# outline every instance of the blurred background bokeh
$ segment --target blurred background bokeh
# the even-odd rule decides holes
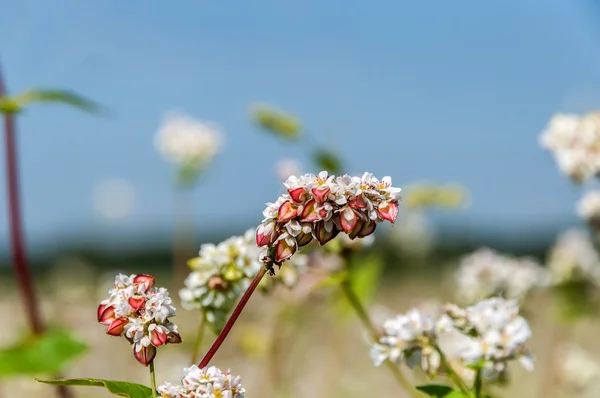
[[[95,310],[116,272],[156,274],[159,285],[179,289],[186,274],[174,278],[172,264],[196,256],[200,245],[243,233],[261,222],[264,205],[283,192],[282,177],[291,170],[319,172],[306,145],[271,135],[253,119],[252,107],[263,103],[296,116],[310,145],[327,148],[343,159],[343,171],[358,176],[365,171],[392,176],[395,185],[405,189],[418,183],[455,188],[464,194],[457,205],[414,210],[405,199],[395,226],[378,229],[372,250],[382,258],[383,270],[369,306],[379,324],[388,314],[455,297],[452,274],[461,257],[485,245],[507,254],[531,256],[543,264],[560,231],[584,225],[574,208],[583,188],[561,175],[552,157],[539,146],[539,137],[554,113],[586,113],[600,105],[600,6],[592,0],[417,2],[280,1],[226,2],[204,1],[155,2],[143,1],[0,1],[0,60],[10,94],[38,86],[68,88],[108,108],[108,116],[90,115],[51,105],[29,109],[18,118],[18,146],[26,246],[42,296],[44,314],[49,323],[71,327],[92,348],[66,371],[67,375],[118,378],[145,383],[147,370],[136,363],[123,341],[113,342],[96,322]],[[371,365],[366,334],[352,317],[339,321],[318,297],[287,325],[278,355],[284,357],[287,392],[273,392],[268,366],[255,366],[265,360],[276,304],[265,297],[256,297],[216,362],[242,375],[249,397],[365,397],[376,389],[381,397],[399,396],[389,375]],[[156,136],[168,112],[182,112],[219,130],[219,152],[184,195],[174,189],[175,168],[158,151]],[[531,376],[517,369],[511,388],[515,397],[564,396],[559,388],[539,396],[542,383],[560,383],[542,364],[551,362],[548,346],[557,342],[546,333],[556,322],[544,296],[531,301],[532,349],[541,363]],[[10,344],[26,325],[12,278],[5,181],[0,184],[0,232],[1,312],[8,319],[0,334],[0,344]],[[180,310],[177,317],[185,344],[167,348],[157,371],[159,380],[177,380],[189,360],[186,334],[194,336],[197,320],[193,312]],[[594,334],[599,322],[592,317],[578,323],[569,338],[600,360],[600,347]],[[38,396],[52,390],[26,378],[3,380],[2,395]],[[78,391],[79,396],[106,396],[103,390]],[[179,307],[177,289],[171,293]]]

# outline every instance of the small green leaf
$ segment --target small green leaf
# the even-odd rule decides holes
[[[42,380],[36,379],[38,382],[55,385],[78,386],[89,386],[104,387],[110,392],[115,395],[132,398],[147,398],[152,396],[152,389],[146,386],[140,384],[118,381],[105,380],[101,379],[83,378],[78,379],[48,380]]]
[[[45,102],[56,103],[61,103],[65,105],[71,106],[86,112],[95,113],[100,111],[99,105],[79,95],[69,91],[51,89],[47,90],[43,89],[33,89],[13,97],[12,100],[16,102],[22,110],[27,105],[33,103]]]
[[[466,395],[460,391],[457,391],[452,388],[448,386],[442,385],[428,384],[430,385],[426,385],[416,386],[417,390],[421,391],[431,397],[436,398],[468,398],[468,395]]]
[[[292,140],[297,140],[301,134],[301,127],[299,119],[295,117],[268,106],[264,105],[257,105],[252,111],[252,116],[255,122],[266,130],[285,139]]]
[[[54,330],[50,330],[40,337],[34,338],[31,337],[11,347],[0,350],[0,379],[16,375],[31,375],[58,372],[68,363],[86,351],[87,347],[84,343],[76,339],[68,331]]]
[[[319,149],[314,152],[313,156],[313,160],[315,164],[319,169],[328,171],[329,173],[336,174],[340,174],[343,168],[341,159],[336,153],[330,150],[326,149]]]

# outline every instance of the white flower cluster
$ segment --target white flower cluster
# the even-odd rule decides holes
[[[592,356],[588,351],[572,343],[562,345],[557,351],[556,356],[557,371],[556,376],[562,386],[569,390],[580,393],[586,391],[598,383],[598,378],[600,375],[600,364],[597,359]]]
[[[244,292],[264,264],[259,260],[260,254],[260,248],[256,245],[254,237],[255,229],[250,229],[242,236],[235,236],[217,244],[203,244],[199,252],[199,256],[189,261],[191,272],[185,281],[185,287],[179,292],[183,308],[189,309],[202,310],[206,320],[216,331],[220,331],[224,325],[227,316],[239,298]],[[274,278],[262,279],[260,287],[266,291],[276,283],[282,283],[288,287],[292,287],[298,279],[299,272],[306,266],[307,257],[299,255],[286,270],[286,272],[280,273]]]
[[[388,359],[396,363],[404,362],[410,367],[420,366],[423,371],[430,375],[445,371],[448,364],[442,362],[440,341],[445,340],[448,335],[453,347],[444,348],[445,358],[452,363],[457,360],[466,365],[480,365],[485,377],[493,379],[506,370],[506,364],[512,360],[517,360],[530,370],[533,366],[533,361],[524,344],[532,336],[527,321],[519,315],[519,309],[516,301],[509,301],[502,298],[491,298],[464,309],[450,303],[444,307],[445,313],[437,320],[421,313],[417,308],[384,322],[384,335],[372,345],[370,353],[373,363],[378,366]]]
[[[555,114],[540,138],[540,144],[545,148],[552,151],[560,169],[574,181],[582,182],[595,176],[600,170],[600,114],[594,111],[582,117],[574,114]]]
[[[155,145],[164,157],[173,162],[180,165],[197,167],[202,166],[210,162],[218,152],[222,144],[222,134],[218,127],[199,122],[187,116],[175,113],[169,113],[165,117],[155,139]]]
[[[437,327],[441,331],[457,331],[463,334],[465,338],[460,341],[456,351],[460,353],[462,360],[468,365],[481,364],[484,377],[493,379],[506,370],[507,363],[512,360],[518,360],[526,370],[533,370],[533,358],[525,346],[526,341],[531,337],[531,332],[528,322],[519,315],[519,308],[516,301],[502,298],[489,298],[464,309],[452,304],[445,305],[445,314],[440,320]]]
[[[589,191],[581,198],[577,204],[577,212],[580,217],[592,226],[596,227],[600,227],[600,193],[599,189],[594,191]]]
[[[504,255],[488,248],[481,248],[463,258],[456,274],[456,279],[458,287],[458,293],[461,300],[468,303],[473,303],[481,299],[498,296],[514,299],[523,299],[531,291],[542,284],[545,279],[545,269],[530,258],[517,258]]]
[[[547,262],[549,271],[549,275],[550,281],[554,284],[561,284],[574,281],[577,282],[590,282],[595,284],[600,282],[600,258],[587,232],[583,230],[571,229],[561,234],[551,251]]]
[[[263,213],[265,218],[256,231],[256,241],[259,247],[267,247],[267,260],[279,265],[294,254],[297,249],[310,243],[314,237],[322,246],[343,231],[352,239],[365,237],[374,232],[377,223],[386,220],[393,223],[397,218],[400,188],[391,187],[391,177],[385,177],[380,181],[370,173],[364,173],[362,177],[352,177],[348,175],[334,176],[323,171],[317,175],[307,174],[298,177],[292,176],[284,183],[289,194],[282,195],[275,203],[269,203]]]
[[[194,365],[184,369],[184,376],[180,384],[174,384],[167,382],[157,388],[162,398],[244,398],[245,390],[241,384],[241,377],[232,375],[229,370],[224,372],[214,366],[201,369],[198,366]]]
[[[153,276],[143,274],[126,276],[128,275],[118,274],[115,279],[115,284],[109,291],[109,298],[101,302],[97,310],[98,322],[107,326],[107,334],[118,336],[124,335],[132,345],[135,358],[141,363],[146,366],[151,363],[156,355],[156,348],[169,343],[180,343],[181,339],[176,325],[169,321],[169,318],[175,316],[175,308],[166,288],[154,288],[155,281]]]
[[[388,359],[397,364],[404,362],[411,368],[419,365],[427,374],[435,374],[440,365],[440,357],[435,348],[436,334],[436,322],[430,317],[423,314],[417,309],[412,309],[407,313],[385,321],[383,325],[384,335],[371,347],[370,354],[373,363],[378,366]]]

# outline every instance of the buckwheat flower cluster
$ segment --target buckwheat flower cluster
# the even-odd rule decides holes
[[[577,203],[577,211],[578,215],[590,225],[596,228],[600,228],[600,190],[588,191]]]
[[[435,348],[437,338],[435,321],[430,317],[423,314],[417,309],[413,309],[406,313],[385,321],[383,326],[384,332],[383,336],[371,346],[370,355],[373,362],[377,367],[388,359],[397,364],[404,362],[411,368],[419,366],[428,374],[434,375],[440,366],[440,357]]]
[[[540,145],[552,152],[560,169],[575,182],[582,182],[596,176],[600,170],[600,113],[592,112],[582,117],[571,114],[555,114],[540,138]]]
[[[364,173],[362,177],[344,175],[336,177],[323,171],[317,175],[307,174],[298,177],[292,176],[284,183],[288,193],[283,195],[274,203],[269,203],[263,213],[265,218],[256,231],[256,243],[261,247],[266,247],[268,261],[279,265],[285,260],[289,259],[297,250],[316,239],[322,246],[336,237],[340,232],[344,232],[352,239],[365,237],[373,233],[377,223],[386,220],[395,222],[398,212],[399,188],[392,187],[390,176],[379,180],[370,173]]]
[[[184,368],[184,376],[180,384],[174,384],[167,382],[157,388],[161,398],[244,398],[245,390],[241,384],[241,377],[232,375],[229,370],[225,372],[214,366],[201,369],[198,366],[194,365],[188,368]]]
[[[440,320],[437,326],[440,332],[455,330],[463,334],[466,338],[460,341],[461,346],[457,351],[466,365],[482,364],[483,376],[489,379],[494,379],[504,372],[509,361],[518,360],[526,370],[533,370],[533,359],[525,345],[531,334],[528,322],[519,315],[519,308],[516,301],[502,298],[489,298],[464,309],[452,304],[445,305],[445,315]]]
[[[155,145],[163,156],[174,163],[185,166],[199,167],[209,163],[220,150],[222,138],[222,134],[216,126],[202,123],[182,114],[173,113],[169,113],[164,119],[160,127],[155,140]]]
[[[169,318],[175,316],[175,309],[166,289],[154,287],[155,282],[154,277],[145,274],[131,275],[118,274],[115,279],[115,284],[109,291],[109,298],[102,301],[97,310],[98,322],[107,326],[107,334],[115,336],[124,336],[132,345],[134,357],[142,364],[146,366],[150,364],[156,355],[156,348],[169,343],[181,343],[181,338],[176,325],[169,321]]]
[[[199,252],[199,256],[189,261],[191,272],[185,281],[185,287],[179,292],[183,308],[203,311],[206,321],[217,331],[221,330],[230,311],[263,265],[259,260],[260,248],[256,245],[254,237],[255,229],[249,229],[244,235],[231,237],[217,244],[203,244]],[[292,261],[292,266],[282,274],[278,274],[276,278],[263,279],[260,287],[264,290],[268,290],[276,284],[281,283],[289,287],[295,284],[301,271],[306,265],[307,257],[300,256]]]
[[[572,343],[561,345],[556,356],[556,377],[559,381],[561,386],[574,392],[583,393],[598,384],[598,378],[600,375],[600,364],[597,359],[591,355],[584,349]]]
[[[550,253],[547,261],[548,265],[550,282],[557,285],[569,282],[589,282],[595,284],[600,282],[600,258],[587,232],[583,230],[573,229],[565,232],[560,235]]]
[[[463,258],[456,274],[457,287],[459,297],[465,302],[472,303],[478,300],[495,296],[502,296],[506,298],[522,299],[535,288],[543,283],[545,276],[545,269],[530,258],[517,258],[504,255],[488,248],[481,248]]]

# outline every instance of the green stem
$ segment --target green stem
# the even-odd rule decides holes
[[[469,396],[469,389],[466,385],[462,379],[456,372],[453,368],[443,352],[436,344],[435,348],[438,353],[440,357],[440,362],[442,363],[448,374],[448,376],[465,395]]]
[[[475,397],[476,398],[481,398],[482,386],[482,373],[481,369],[478,369],[476,375],[474,383]]]
[[[194,364],[197,362],[198,358],[199,351],[202,343],[205,331],[205,316],[204,312],[202,312],[200,321],[197,332],[196,337],[193,348],[191,363]]]
[[[149,366],[151,383],[152,394],[152,398],[156,398],[157,396],[157,391],[155,374],[154,361],[152,361]]]
[[[362,304],[352,289],[348,280],[342,282],[341,287],[344,294],[352,308],[359,318],[363,325],[367,330],[374,342],[379,340],[379,335],[366,311],[362,305]],[[415,398],[419,398],[420,394],[416,391],[409,381],[405,378],[401,371],[394,363],[387,359],[384,363],[386,366],[392,373],[400,385]]]

